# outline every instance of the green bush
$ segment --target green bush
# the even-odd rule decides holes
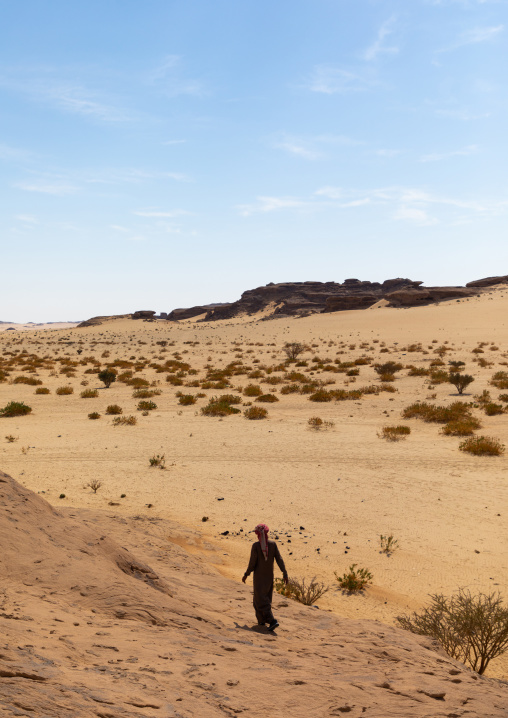
[[[346,572],[341,577],[335,571],[334,574],[341,588],[351,593],[362,591],[365,587],[371,583],[373,576],[366,568],[357,568],[357,564],[352,564]]]
[[[201,413],[206,416],[221,417],[240,413],[240,409],[235,408],[232,404],[242,402],[241,397],[236,397],[233,395],[224,395],[217,397],[212,397],[207,405],[201,408]]]
[[[474,381],[474,377],[470,375],[458,373],[450,373],[448,381],[457,388],[458,393],[461,395],[466,387],[470,385]],[[436,381],[432,383],[437,383]]]
[[[0,417],[13,417],[26,415],[32,412],[32,408],[26,405],[22,402],[17,402],[11,401],[2,409],[0,409]]]
[[[416,634],[430,636],[439,642],[448,655],[468,665],[475,671],[481,675],[485,672],[491,660],[505,653],[508,649],[508,608],[503,607],[503,602],[499,593],[473,595],[468,590],[460,589],[458,593],[448,598],[441,594],[430,595],[431,603],[419,613],[415,612],[410,615],[397,616],[396,620],[402,628]]]
[[[103,382],[106,388],[110,388],[111,384],[115,382],[117,378],[117,372],[112,369],[105,369],[100,371],[98,375],[99,380]]]

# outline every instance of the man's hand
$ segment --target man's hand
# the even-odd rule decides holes
[[[284,584],[286,585],[288,584],[289,580],[288,576],[286,576],[282,579],[284,580]]]
[[[246,578],[245,574],[242,578],[242,582],[245,583],[246,583]]]

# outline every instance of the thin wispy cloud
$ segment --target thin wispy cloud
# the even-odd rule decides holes
[[[323,134],[310,137],[301,137],[288,135],[284,135],[273,143],[274,148],[283,150],[289,154],[308,160],[316,160],[325,158],[331,149],[338,147],[356,146],[364,143],[344,135]]]
[[[167,55],[161,63],[149,73],[148,79],[150,84],[154,85],[165,94],[171,97],[175,97],[181,95],[186,95],[202,97],[210,93],[201,80],[190,78],[185,75],[184,68],[183,57],[176,55]]]
[[[396,18],[393,16],[382,24],[378,31],[376,39],[365,51],[362,58],[369,62],[376,60],[379,56],[384,54],[393,55],[399,53],[399,47],[394,45],[390,45],[386,43],[387,38],[393,34]]]
[[[469,156],[477,153],[479,148],[475,145],[471,145],[460,149],[442,153],[432,153],[420,156],[420,162],[425,162],[423,163],[440,161],[456,157],[465,156]]]
[[[19,182],[12,185],[14,187],[21,190],[31,192],[53,195],[58,196],[62,196],[76,193],[79,189],[77,187],[69,184],[59,183],[35,182],[30,183],[28,182]]]
[[[164,211],[152,210],[139,210],[133,212],[134,215],[146,218],[154,218],[158,219],[163,218],[174,218],[185,215],[189,215],[190,212],[183,210]]]
[[[368,79],[358,72],[353,72],[331,65],[316,65],[305,83],[306,88],[313,92],[330,95],[337,94],[343,94],[360,92],[369,89],[372,83]]]
[[[90,119],[110,123],[124,122],[134,119],[133,113],[115,104],[101,92],[88,87],[83,83],[65,79],[62,75],[66,73],[52,68],[23,68],[0,72],[0,87],[24,96],[31,101],[50,106],[66,113],[81,115]]]
[[[38,219],[36,218],[32,215],[27,215],[21,214],[19,215],[15,215],[15,219],[26,224],[38,224]]]
[[[30,152],[21,148],[11,146],[6,144],[0,143],[0,160],[17,161],[24,161],[29,159],[34,155]]]
[[[424,226],[432,225],[439,223],[436,218],[429,215],[426,210],[420,209],[413,207],[401,206],[396,211],[392,217],[396,220],[408,221],[417,225]]]
[[[239,205],[237,208],[242,216],[248,216],[259,213],[264,213],[287,209],[300,209],[309,205],[310,202],[291,197],[281,197],[259,196],[254,204]]]
[[[474,45],[491,42],[503,33],[505,29],[504,25],[500,24],[495,26],[486,26],[482,27],[478,26],[470,29],[464,32],[454,41],[448,46],[441,48],[437,53],[444,53],[453,51],[466,46]]]

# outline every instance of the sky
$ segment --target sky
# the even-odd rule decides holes
[[[368,280],[408,277],[432,285],[460,285],[477,278],[508,273],[508,150],[508,0],[134,0],[0,0],[0,206],[1,270],[0,321],[69,321],[146,309],[160,311],[206,303],[236,301],[243,291],[272,282]]]

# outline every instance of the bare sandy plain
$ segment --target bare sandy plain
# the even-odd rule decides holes
[[[318,613],[321,621],[361,619],[344,630],[354,636],[365,630],[365,618],[394,644],[426,641],[392,629],[396,615],[425,605],[429,592],[450,594],[460,587],[508,595],[507,502],[508,456],[476,457],[459,451],[460,438],[443,436],[438,424],[400,418],[403,408],[419,400],[446,406],[460,398],[449,383],[429,385],[429,376],[410,376],[407,366],[428,369],[432,361],[464,361],[475,382],[463,393],[465,402],[487,389],[495,402],[503,392],[489,384],[494,372],[508,369],[508,290],[501,286],[474,298],[409,309],[378,308],[264,322],[254,318],[212,323],[116,320],[94,327],[0,333],[0,357],[8,361],[24,352],[45,359],[31,372],[16,360],[0,388],[0,408],[10,401],[23,401],[34,409],[28,416],[0,419],[0,468],[67,516],[86,515],[104,532],[121,536],[121,545],[164,566],[163,544],[199,568],[199,581],[186,569],[201,601],[210,583],[215,623],[222,614],[230,632],[255,623],[247,588],[240,583],[248,558],[253,526],[263,520],[277,538],[290,575],[317,579],[331,586],[315,610],[276,599],[281,626],[277,647],[287,656],[299,637],[299,624],[315,654],[327,650],[312,644]],[[303,684],[299,697],[292,688],[266,715],[376,715],[505,715],[507,702],[496,698],[498,709],[467,705],[461,709],[397,703],[396,691],[365,711],[347,704],[322,705]],[[313,402],[306,393],[282,393],[283,387],[306,382],[289,374],[294,370],[330,389],[350,389],[381,384],[371,364],[391,360],[406,367],[396,374],[393,393],[366,394],[357,400]],[[254,701],[253,687],[245,689],[237,712],[209,703],[186,705],[184,699],[165,713],[160,708],[94,711],[83,708],[79,715],[220,715],[257,710],[267,700],[276,701],[277,689]],[[202,416],[201,409],[211,397],[226,393],[242,395],[243,401],[268,409],[268,419],[250,422],[241,414],[222,418]],[[158,407],[143,416],[131,385],[119,380],[106,390],[94,372],[115,360],[118,373],[129,372],[162,392],[151,399]],[[334,579],[353,563],[369,568],[375,578],[363,595],[344,595]],[[495,437],[508,446],[508,413],[488,417],[478,407],[472,412],[483,422],[478,434]],[[307,366],[284,366],[284,342],[301,341],[310,347],[300,358]],[[388,442],[377,436],[384,425],[409,425],[412,434],[400,442]],[[252,662],[268,662],[273,638],[255,634]],[[115,426],[105,411],[109,404],[121,405],[124,416],[136,416],[136,425]],[[236,361],[226,388],[206,388],[212,371],[224,369]],[[262,405],[242,392],[251,383],[276,396],[280,401]],[[325,368],[366,357],[372,362],[356,364],[356,377]],[[400,548],[389,556],[380,552],[380,534],[394,534]],[[487,676],[508,679],[507,657],[492,661]],[[51,393],[35,394],[37,387],[15,382],[17,376],[36,377]],[[307,424],[313,415],[334,423],[329,430],[314,431]],[[177,393],[206,395],[191,406],[180,405]],[[507,695],[502,683],[483,684],[490,696]],[[150,468],[149,458],[164,454],[166,469]],[[245,602],[236,606],[233,622],[229,601],[236,592]],[[80,398],[81,391],[97,388],[98,398]],[[72,386],[73,394],[56,395],[57,387]],[[102,483],[96,494],[87,485],[94,479]],[[211,689],[194,687],[194,701],[199,690],[209,698]],[[302,665],[302,674],[326,669]],[[94,410],[102,414],[99,420],[87,419]],[[374,654],[366,662],[370,670],[377,660]],[[143,541],[134,528],[143,525]],[[183,369],[167,360],[191,365]]]

